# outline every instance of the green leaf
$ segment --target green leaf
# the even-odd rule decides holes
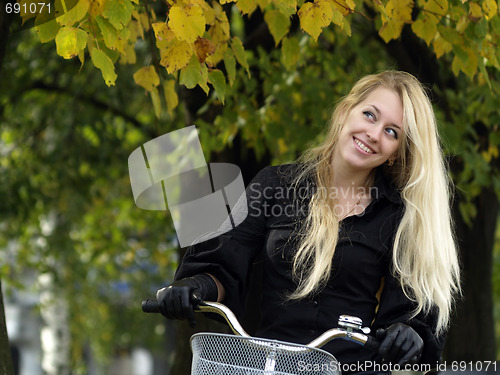
[[[480,59],[478,60],[479,64],[479,69],[489,88],[492,90],[492,84],[488,73],[484,64],[484,60],[482,59]]]
[[[134,10],[134,5],[128,0],[112,0],[105,3],[104,9],[102,13],[102,16],[109,20],[110,23],[118,30],[120,30],[130,22],[131,17]]]
[[[272,2],[276,8],[282,13],[289,17],[293,16],[296,13],[297,9],[297,0],[281,0],[277,1]]]
[[[445,40],[453,45],[463,45],[463,37],[455,30],[449,27],[440,24],[439,26],[438,24],[438,30],[441,35]]]
[[[221,70],[214,69],[208,73],[208,80],[212,85],[214,88],[218,98],[221,100],[222,104],[224,104],[225,97],[226,91],[226,80],[224,75]]]
[[[58,55],[59,55],[66,59],[69,59],[77,56],[80,51],[85,48],[87,41],[87,33],[83,30],[77,28],[71,27],[62,27],[59,31],[55,39],[57,50]]]
[[[61,27],[59,23],[57,23],[55,19],[51,20],[51,21],[35,26],[35,29],[42,44],[50,41],[54,39],[58,33]]]
[[[112,60],[100,49],[95,48],[90,52],[92,62],[97,68],[101,70],[102,75],[107,86],[114,85],[117,77]]]
[[[119,47],[118,42],[118,30],[114,28],[112,24],[106,19],[101,16],[96,16],[95,19],[103,37],[104,42],[109,49],[114,50]]]
[[[300,56],[300,47],[298,39],[295,36],[290,38],[285,38],[282,43],[281,54],[281,61],[287,70],[292,71],[296,69],[296,65],[299,60]]]
[[[232,86],[235,80],[236,76],[236,59],[235,59],[233,51],[227,48],[224,54],[224,63],[225,67],[228,77],[230,86]]]
[[[232,38],[231,43],[231,47],[234,53],[234,55],[239,64],[245,68],[249,77],[250,77],[249,65],[248,64],[245,50],[241,41],[240,38],[236,36]]]
[[[193,55],[190,60],[189,64],[180,71],[179,83],[191,89],[198,85],[208,94],[209,88],[207,84],[208,78],[208,70],[206,64],[200,64],[197,58]]]
[[[268,26],[269,30],[275,41],[276,47],[282,39],[289,31],[291,22],[289,17],[277,10],[270,10],[265,13],[264,18]]]
[[[478,38],[482,39],[485,38],[488,32],[488,20],[487,22],[486,18],[483,18],[478,22],[477,22],[474,29],[476,34]]]

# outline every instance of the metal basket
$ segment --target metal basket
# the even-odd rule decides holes
[[[206,333],[199,333],[191,336],[191,345],[193,356],[191,375],[299,375],[303,374],[328,375],[340,375],[337,360],[329,353],[323,350],[295,344],[273,340],[224,334]]]

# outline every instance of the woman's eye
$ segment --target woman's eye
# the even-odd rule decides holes
[[[364,111],[363,113],[365,117],[366,117],[372,120],[376,120],[375,116],[372,112],[368,111]]]
[[[395,130],[391,128],[387,128],[386,131],[388,134],[392,136],[396,139],[398,139],[398,135],[396,131]]]

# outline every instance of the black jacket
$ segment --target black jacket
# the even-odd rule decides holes
[[[338,316],[344,314],[359,316],[363,321],[363,326],[370,326],[373,333],[378,328],[385,328],[396,322],[401,322],[412,326],[424,340],[424,350],[420,362],[435,365],[439,360],[444,342],[444,336],[436,337],[433,333],[436,317],[432,314],[409,318],[415,306],[403,293],[398,281],[391,275],[391,258],[394,236],[404,207],[397,191],[378,170],[376,174],[371,203],[361,215],[350,216],[341,221],[338,243],[333,260],[331,276],[327,285],[315,295],[299,301],[289,301],[286,296],[297,287],[291,275],[291,261],[296,249],[298,228],[307,214],[308,203],[315,186],[313,181],[303,184],[296,189],[292,188],[290,182],[294,172],[293,164],[264,168],[247,187],[248,215],[244,222],[231,231],[211,240],[190,247],[177,270],[176,279],[182,278],[205,272],[216,276],[225,288],[226,296],[223,302],[239,316],[243,312],[251,267],[256,256],[265,261],[262,284],[262,322],[257,336],[304,344],[311,341],[325,331],[337,326]],[[340,340],[334,340],[322,348],[333,354],[341,364],[377,360],[376,353],[351,342]],[[383,281],[383,288],[379,302],[377,295]]]

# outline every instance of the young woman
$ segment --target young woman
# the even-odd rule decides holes
[[[238,315],[244,310],[245,296],[252,261],[258,256],[263,257],[262,322],[257,336],[306,344],[323,332],[335,326],[340,314],[361,316],[364,326],[370,326],[382,342],[377,353],[353,343],[335,339],[324,347],[342,363],[383,361],[395,364],[422,363],[437,364],[440,358],[454,297],[459,291],[459,268],[451,223],[447,174],[439,144],[435,118],[431,104],[418,80],[410,74],[394,70],[363,77],[337,105],[322,144],[308,151],[295,164],[264,168],[247,187],[248,215],[244,222],[228,233],[189,248],[178,270],[173,284],[158,291],[157,296],[161,311],[167,318],[195,320],[190,295],[196,288],[203,299],[223,301]]]

